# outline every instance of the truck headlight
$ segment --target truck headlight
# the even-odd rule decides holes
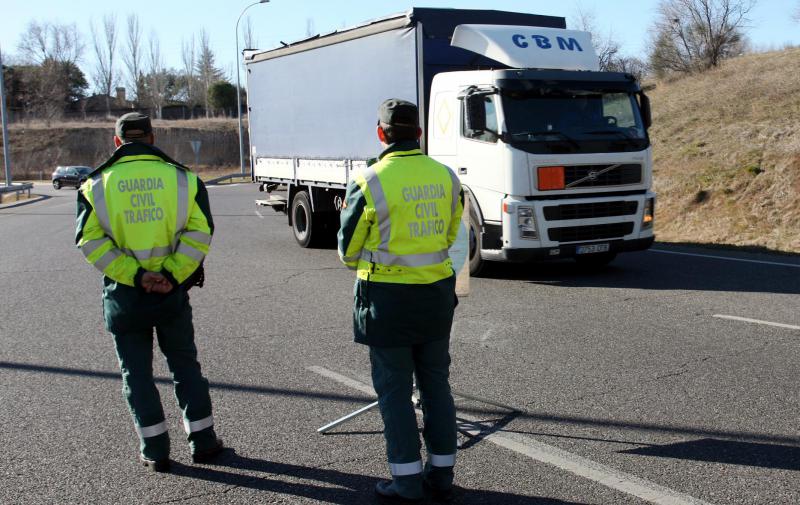
[[[529,207],[521,206],[517,208],[518,225],[520,232],[520,238],[527,239],[538,239],[538,235],[536,227],[533,208]]]
[[[645,202],[642,223],[642,229],[648,229],[652,227],[654,222],[654,212],[655,198],[648,198]]]

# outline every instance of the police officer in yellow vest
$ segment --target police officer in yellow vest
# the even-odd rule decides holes
[[[340,257],[347,266],[357,271],[354,310],[354,341],[369,346],[372,377],[385,427],[384,433],[392,480],[377,483],[376,492],[382,500],[394,503],[416,503],[423,499],[425,487],[439,502],[451,499],[457,440],[454,404],[449,385],[449,338],[455,305],[455,277],[448,251],[456,238],[463,209],[463,192],[457,177],[449,168],[423,155],[418,142],[420,134],[418,109],[413,103],[390,98],[379,106],[377,135],[385,149],[377,162],[351,179],[342,212],[338,243]],[[419,388],[424,415],[424,437],[428,460],[422,465],[416,415],[411,401],[414,374]]]
[[[114,141],[117,149],[109,160],[94,171],[78,193],[76,243],[88,261],[103,273],[103,301],[105,326],[113,335],[123,380],[123,389],[140,441],[140,461],[149,469],[160,472],[169,471],[169,437],[158,391],[154,384],[152,369],[153,329],[173,377],[176,398],[183,415],[183,420],[194,462],[208,462],[222,451],[223,445],[215,433],[208,382],[203,376],[197,359],[191,310],[187,289],[202,280],[202,263],[209,249],[214,228],[206,188],[197,176],[153,146],[154,138],[149,117],[138,113],[128,113],[117,120]]]

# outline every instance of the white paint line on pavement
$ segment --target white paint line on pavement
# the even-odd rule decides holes
[[[537,461],[552,465],[560,469],[596,482],[602,485],[642,499],[658,505],[711,505],[710,503],[670,489],[569,452],[536,440],[528,436],[500,431],[488,434],[484,440]],[[310,366],[308,370],[357,390],[375,396],[374,389],[363,383],[320,366]],[[472,433],[479,433],[484,430],[476,419],[463,415],[458,416],[462,419],[466,419],[473,427]]]
[[[372,396],[377,396],[374,390],[371,386],[346,376],[340,374],[320,366],[311,366],[306,369],[347,386],[365,393]]]
[[[647,251],[657,253],[679,255],[705,258],[747,263],[762,264],[776,266],[781,266],[795,268],[800,268],[800,264],[787,263],[737,258],[723,256],[681,252],[673,251],[668,251],[657,249],[650,249]]]
[[[258,210],[256,210],[254,211],[257,216],[262,219],[266,219],[265,218]]]
[[[800,326],[786,324],[761,320],[742,317],[729,315],[720,314],[716,314],[712,316],[716,318],[725,319],[739,321],[743,322],[759,324],[783,328],[796,330],[800,330]]]

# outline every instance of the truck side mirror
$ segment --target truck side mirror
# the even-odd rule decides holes
[[[467,95],[465,98],[465,110],[466,114],[465,119],[465,126],[468,131],[477,131],[482,132],[486,130],[486,120],[485,97],[484,95]]]
[[[645,93],[640,93],[640,106],[642,117],[644,123],[645,129],[649,129],[652,124],[652,115],[650,101],[649,97]]]

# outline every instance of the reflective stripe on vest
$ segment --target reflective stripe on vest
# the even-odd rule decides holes
[[[194,433],[208,428],[213,426],[214,424],[213,416],[208,416],[208,417],[201,419],[197,421],[189,421],[188,419],[184,419],[184,428],[187,434]]]
[[[138,261],[143,261],[151,259],[155,257],[164,257],[169,256],[172,252],[172,248],[168,246],[164,246],[162,247],[157,247],[150,249],[136,250],[124,249],[123,252],[128,255],[135,257]]]
[[[205,256],[205,253],[190,245],[184,242],[180,242],[175,252],[185,255],[193,259],[198,262],[202,262]]]
[[[447,171],[451,178],[452,182],[451,190],[452,196],[451,212],[451,216],[455,215],[456,211],[460,198],[460,181],[454,172],[448,167],[446,167]]]
[[[105,271],[106,268],[115,260],[123,255],[118,249],[115,248],[108,251],[104,254],[96,261],[94,262],[94,266],[101,271]]]
[[[92,178],[91,182],[94,210],[100,224],[106,235],[113,239],[113,235],[111,231],[111,227],[108,210],[105,197],[102,172]]]
[[[86,258],[87,258],[95,251],[101,247],[105,244],[111,242],[111,238],[105,237],[100,239],[90,240],[83,244],[80,249]]]
[[[189,238],[199,243],[206,245],[210,245],[212,238],[210,234],[204,232],[196,231],[186,231],[181,234],[181,237]]]
[[[184,230],[188,222],[189,196],[188,177],[185,171],[180,169],[176,169],[177,175],[177,187],[178,191],[177,198],[177,203],[176,234],[173,240],[172,248],[174,251],[180,237],[179,233]]]
[[[371,251],[364,249],[361,254],[361,258],[368,262],[391,266],[422,267],[441,263],[445,261],[449,258],[449,253],[447,249],[431,253],[410,254],[404,255],[398,255],[383,251]]]
[[[381,241],[377,250],[388,252],[388,248],[391,232],[391,224],[388,204],[379,179],[373,167],[370,166],[365,169],[363,173],[372,197],[375,206],[379,227],[379,232]]]

